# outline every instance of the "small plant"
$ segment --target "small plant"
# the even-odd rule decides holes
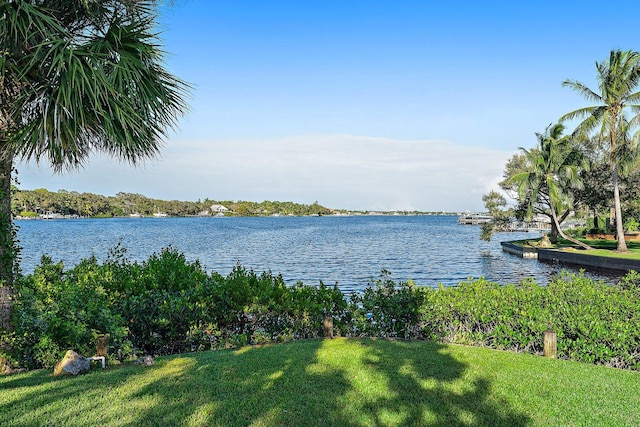
[[[618,284],[621,289],[628,290],[636,293],[640,298],[640,274],[632,269],[628,274],[624,276]]]
[[[640,225],[634,218],[628,218],[624,225],[626,231],[629,232],[634,233],[639,231]]]

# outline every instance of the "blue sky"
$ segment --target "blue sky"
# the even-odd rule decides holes
[[[290,200],[303,203],[317,201],[328,207],[357,209],[482,210],[481,196],[498,183],[505,162],[520,147],[532,147],[535,134],[566,112],[586,105],[584,100],[560,84],[569,77],[595,88],[595,61],[604,61],[611,49],[638,49],[637,3],[623,0],[612,5],[586,1],[487,2],[375,1],[244,1],[178,0],[171,7],[162,7],[160,17],[169,70],[194,86],[190,112],[166,141],[162,157],[136,169],[97,155],[82,171],[56,176],[45,165],[19,165],[21,187],[87,191],[111,195],[121,191],[141,193],[151,197],[186,200]]]

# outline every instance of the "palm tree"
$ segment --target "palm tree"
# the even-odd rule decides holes
[[[506,164],[503,174],[503,179],[499,184],[500,188],[512,198],[519,201],[513,209],[513,216],[518,219],[522,220],[533,215],[543,215],[548,217],[551,224],[551,230],[549,236],[550,241],[553,243],[557,242],[559,235],[558,228],[554,222],[548,204],[548,197],[545,192],[546,190],[542,189],[537,201],[530,206],[528,197],[522,199],[520,198],[518,185],[513,181],[513,177],[518,174],[528,173],[531,168],[530,161],[525,154],[526,150],[522,151],[513,155]],[[570,215],[571,210],[568,206],[564,206],[557,212],[558,218],[557,222],[560,224]],[[577,189],[571,188],[571,193],[574,197],[574,204]],[[537,147],[532,150],[538,150]]]
[[[587,166],[580,152],[576,150],[572,141],[568,136],[562,136],[564,129],[563,124],[555,124],[548,127],[544,133],[535,133],[539,143],[536,148],[529,150],[520,148],[525,159],[525,170],[512,176],[511,181],[517,188],[520,202],[525,204],[527,208],[527,214],[530,215],[535,205],[540,204],[546,205],[552,219],[552,225],[562,237],[586,249],[593,249],[589,246],[565,234],[560,227],[557,213],[564,207],[570,207],[572,203],[571,188],[581,188],[580,169]]]
[[[93,152],[102,152],[135,165],[158,154],[167,131],[186,110],[185,98],[190,87],[163,69],[163,56],[155,29],[155,2],[136,0],[0,0],[0,284],[0,330],[10,328],[13,290],[12,283],[17,266],[17,251],[15,247],[15,231],[11,218],[11,184],[14,159],[49,163],[57,172],[82,166]]]
[[[600,63],[596,61],[598,92],[592,90],[582,83],[572,80],[564,80],[563,86],[571,88],[596,105],[578,109],[563,116],[560,120],[583,119],[574,131],[574,135],[586,135],[596,131],[600,139],[607,146],[612,180],[616,223],[617,251],[627,252],[627,246],[625,241],[621,209],[619,183],[621,162],[627,163],[633,160],[634,150],[629,150],[630,143],[634,138],[629,137],[631,131],[636,128],[639,120],[638,115],[640,111],[640,56],[639,52],[612,50],[607,61]],[[626,117],[630,112],[632,117]]]

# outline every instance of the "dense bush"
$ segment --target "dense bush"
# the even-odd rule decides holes
[[[617,287],[589,279],[582,274],[570,274],[565,272],[554,278],[547,287],[539,286],[531,281],[525,281],[519,285],[500,286],[483,279],[462,283],[457,288],[442,288],[434,292],[428,292],[428,299],[422,308],[426,336],[441,341],[485,346],[541,354],[543,347],[543,332],[550,328],[558,333],[558,357],[626,368],[640,369],[640,302],[637,289],[632,283],[638,276],[633,272]]]
[[[21,278],[16,282],[17,297],[14,315],[15,332],[11,337],[16,360],[25,367],[52,367],[68,348],[87,355],[94,353],[97,335],[110,335],[110,352],[126,356],[141,354],[169,354],[208,348],[215,348],[322,336],[322,313],[333,314],[336,334],[343,334],[350,320],[347,302],[337,287],[295,285],[287,287],[282,277],[266,272],[259,275],[238,265],[226,278],[216,273],[207,274],[197,262],[190,262],[175,249],[168,248],[140,263],[127,261],[125,250],[116,246],[102,265],[91,257],[66,272],[63,265],[44,256],[33,274]]]
[[[392,281],[388,271],[383,270],[380,278],[367,286],[362,293],[353,293],[350,302],[353,320],[352,331],[355,336],[373,336],[386,337],[417,338],[421,337],[421,332],[418,328],[420,324],[420,309],[427,293],[427,288],[419,288],[412,281],[396,283]]]
[[[93,257],[83,261],[72,270],[64,273],[62,263],[54,263],[49,257],[43,257],[40,264],[31,275],[19,279],[15,284],[17,292],[14,314],[15,333],[13,345],[21,364],[29,367],[38,366],[51,367],[70,347],[82,353],[93,355],[95,351],[95,342],[99,334],[109,334],[113,342],[124,347],[127,333],[124,320],[109,302],[109,276]]]
[[[122,248],[116,247],[103,264],[91,257],[66,272],[63,265],[44,256],[34,273],[16,280],[15,330],[10,337],[14,352],[13,360],[25,367],[51,367],[69,348],[86,355],[94,354],[97,335],[109,334],[111,355],[165,354],[318,337],[323,335],[322,320],[325,314],[333,316],[334,335],[426,339],[542,354],[543,332],[550,327],[558,333],[558,357],[618,367],[640,369],[640,274],[631,272],[616,287],[589,279],[582,274],[560,274],[546,287],[527,280],[517,285],[500,285],[481,279],[464,282],[455,287],[423,288],[409,282],[395,283],[384,270],[379,278],[348,298],[334,286],[286,285],[282,277],[268,272],[257,274],[238,265],[225,277],[217,273],[206,273],[198,262],[190,262],[175,249],[167,248],[142,263],[130,262]]]

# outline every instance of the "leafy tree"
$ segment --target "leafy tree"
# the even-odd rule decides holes
[[[547,206],[552,218],[555,228],[562,237],[586,249],[591,249],[591,247],[579,241],[568,236],[561,230],[557,212],[565,208],[571,207],[573,200],[569,188],[578,188],[582,186],[579,171],[586,166],[582,154],[576,150],[570,138],[562,135],[565,127],[561,124],[555,124],[548,127],[544,133],[537,133],[538,145],[535,149],[529,150],[521,148],[526,160],[526,170],[513,176],[511,180],[517,187],[520,202],[526,202],[528,215],[536,204],[543,204]]]
[[[628,251],[624,235],[621,207],[619,181],[620,175],[626,172],[623,165],[632,163],[636,154],[631,143],[637,138],[629,138],[631,131],[636,128],[639,120],[640,102],[640,53],[631,51],[612,50],[608,59],[601,63],[596,62],[598,88],[598,92],[575,80],[565,80],[562,85],[573,89],[589,101],[596,103],[596,105],[585,107],[566,114],[559,120],[583,119],[574,131],[574,135],[585,135],[595,132],[606,145],[608,150],[616,220],[617,250],[623,252]]]
[[[0,328],[10,328],[9,316],[12,306],[12,283],[17,258],[11,214],[10,184],[14,159],[49,163],[57,172],[78,167],[86,162],[92,152],[102,152],[135,165],[158,154],[167,131],[186,110],[185,97],[189,87],[162,68],[163,55],[155,29],[156,8],[153,1],[123,0],[0,0],[0,278],[5,284],[0,290]]]
[[[574,189],[574,198],[580,201],[584,208],[593,214],[593,229],[600,229],[599,216],[601,212],[609,207],[613,197],[613,192],[610,178],[611,174],[606,152],[602,149],[602,145],[599,141],[599,138],[596,136],[587,140],[583,144],[583,152],[586,160],[589,164],[589,168],[581,171],[582,188]]]
[[[623,178],[621,184],[621,207],[623,214],[626,218],[640,219],[640,170],[635,170]]]
[[[482,199],[485,204],[485,206],[488,211],[490,215],[499,214],[502,210],[502,208],[506,207],[507,203],[505,197],[496,191],[492,189],[488,194],[483,196]]]
[[[506,198],[501,194],[494,190],[492,190],[482,197],[486,210],[493,219],[489,222],[485,223],[481,225],[481,239],[489,242],[495,230],[500,230],[505,228],[509,221],[512,211],[503,209],[507,206]]]

